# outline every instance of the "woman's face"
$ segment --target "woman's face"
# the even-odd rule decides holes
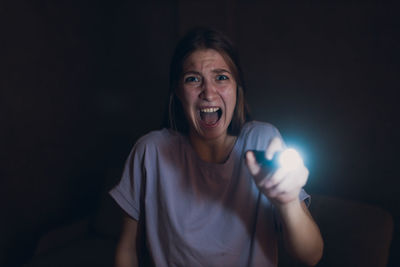
[[[203,139],[210,140],[227,136],[227,129],[232,119],[236,103],[236,91],[237,85],[231,70],[220,53],[212,49],[206,49],[204,50],[198,50],[193,53],[184,61],[182,77],[180,81],[180,88],[178,92],[178,96],[181,101],[190,129],[190,134]]]

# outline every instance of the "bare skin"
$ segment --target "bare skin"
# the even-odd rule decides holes
[[[292,170],[285,170],[281,168],[271,175],[267,173],[256,161],[253,152],[247,152],[246,157],[246,163],[256,183],[261,191],[275,206],[279,212],[283,226],[283,239],[286,248],[293,258],[300,262],[309,266],[313,266],[317,264],[322,257],[323,247],[323,241],[318,227],[308,210],[304,202],[301,202],[298,197],[301,189],[306,183],[308,178],[309,171],[304,165]],[[271,159],[275,153],[283,149],[282,141],[278,138],[274,138],[268,146],[266,153],[266,158]]]
[[[220,163],[225,161],[235,143],[236,137],[227,134],[227,129],[232,119],[234,110],[236,103],[236,91],[237,84],[228,65],[220,54],[214,50],[208,49],[206,50],[198,50],[192,53],[187,59],[183,67],[183,77],[180,88],[177,93],[183,107],[185,114],[190,126],[190,130],[189,137],[192,145],[202,160],[209,162],[215,162]],[[202,111],[211,108],[218,109],[221,115],[215,123],[207,123],[201,116]]]
[[[122,231],[120,237],[116,250],[115,259],[115,267],[137,267],[138,265],[137,249],[136,245],[138,233],[137,234],[138,225],[137,221],[125,214],[124,216],[123,223]]]
[[[227,130],[232,118],[236,102],[236,92],[237,84],[228,65],[220,54],[216,50],[207,49],[194,51],[186,60],[183,69],[183,76],[180,87],[176,92],[182,104],[190,128],[189,137],[191,144],[196,152],[203,161],[217,163],[222,163],[226,161],[236,141],[236,137],[227,134]],[[308,178],[308,169],[303,165],[294,170],[284,171],[279,169],[271,175],[266,173],[264,169],[257,163],[252,152],[247,152],[246,157],[246,163],[256,183],[263,194],[270,199],[279,212],[283,225],[283,237],[286,248],[295,259],[304,264],[311,266],[316,265],[322,256],[323,242],[319,229],[304,203],[299,201],[298,196],[301,189],[306,183]],[[116,254],[117,267],[132,266],[137,266],[136,242],[137,230],[137,222],[126,216],[123,230]],[[267,148],[267,158],[271,158],[278,151],[282,149],[282,141],[274,139]],[[214,114],[212,119],[204,119],[205,114]],[[215,114],[214,110],[218,110],[218,120]]]

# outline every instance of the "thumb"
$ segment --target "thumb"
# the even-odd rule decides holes
[[[246,161],[246,165],[247,165],[250,172],[253,176],[257,176],[260,172],[261,168],[259,164],[257,163],[256,158],[253,152],[254,151],[247,151],[245,155]]]

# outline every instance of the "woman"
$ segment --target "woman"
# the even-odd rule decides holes
[[[307,180],[308,171],[304,165],[291,170],[278,169],[272,172],[257,163],[253,150],[265,150],[267,158],[271,159],[275,153],[283,149],[283,143],[278,131],[270,124],[250,121],[245,103],[242,73],[236,56],[229,40],[218,32],[207,29],[193,29],[178,44],[171,63],[170,78],[169,128],[147,134],[136,143],[126,163],[121,181],[110,193],[125,212],[124,224],[116,254],[116,266],[277,266],[277,243],[281,237],[286,248],[293,258],[306,265],[315,265],[322,256],[323,242],[318,228],[307,209],[305,202],[309,197],[302,189]]]

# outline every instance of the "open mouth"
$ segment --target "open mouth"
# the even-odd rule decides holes
[[[221,108],[217,107],[212,107],[210,108],[204,108],[200,109],[200,117],[203,122],[208,125],[213,125],[217,123],[220,119],[222,115],[222,111]]]

